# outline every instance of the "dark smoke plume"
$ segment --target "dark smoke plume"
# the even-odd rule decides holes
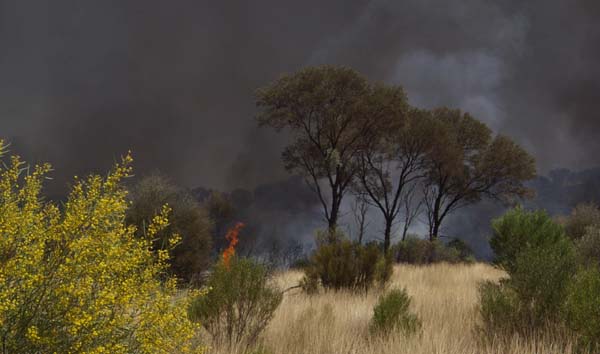
[[[286,137],[256,127],[253,91],[285,72],[292,72],[303,66],[324,63],[352,66],[370,79],[404,85],[412,104],[423,107],[445,105],[466,109],[500,133],[510,135],[536,156],[542,174],[560,166],[578,170],[600,164],[600,65],[600,2],[596,0],[467,0],[459,1],[431,0],[275,1],[218,1],[184,0],[171,2],[155,0],[106,1],[58,0],[0,0],[0,135],[13,142],[12,150],[34,161],[51,161],[56,169],[50,193],[62,193],[71,175],[106,170],[120,155],[131,149],[136,159],[136,172],[142,174],[158,169],[187,187],[205,186],[222,190],[247,189],[286,178],[278,157]]]
[[[440,0],[306,1],[300,2],[267,0],[255,2],[160,1],[0,0],[0,122],[3,136],[13,141],[13,150],[36,160],[48,160],[56,164],[55,183],[60,189],[69,176],[107,168],[120,154],[133,149],[139,173],[158,168],[187,186],[206,185],[218,188],[250,187],[285,176],[277,157],[285,137],[255,128],[253,90],[280,75],[306,65],[325,63],[350,65],[371,78],[405,85],[412,103],[422,106],[450,105],[467,109],[499,131],[514,137],[537,156],[542,172],[558,166],[580,168],[598,164],[600,98],[600,2],[593,0],[495,0],[444,1]]]

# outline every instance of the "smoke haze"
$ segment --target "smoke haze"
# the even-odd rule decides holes
[[[278,155],[286,137],[256,127],[253,91],[285,72],[291,72],[303,66],[322,63],[349,65],[373,79],[404,85],[413,104],[426,107],[445,105],[466,109],[498,131],[510,135],[535,155],[542,173],[556,166],[581,168],[598,164],[600,98],[600,2],[591,0],[553,0],[509,1],[469,0],[453,2],[439,0],[288,2],[270,0],[254,2],[162,1],[0,0],[0,120],[2,135],[13,142],[13,150],[35,160],[48,160],[56,167],[54,187],[60,189],[71,175],[106,169],[120,154],[132,149],[138,173],[159,169],[183,185],[219,188],[252,187],[284,177]]]

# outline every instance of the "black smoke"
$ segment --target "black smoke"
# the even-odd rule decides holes
[[[600,121],[599,117],[600,3],[593,0],[551,0],[511,1],[471,0],[456,2],[438,0],[302,1],[217,2],[184,0],[175,2],[158,1],[0,0],[0,134],[14,142],[12,149],[34,159],[54,162],[57,189],[64,185],[70,175],[105,169],[121,154],[132,148],[139,173],[158,168],[187,186],[206,185],[223,189],[250,187],[284,177],[277,155],[286,138],[255,127],[253,90],[280,75],[306,65],[325,63],[350,65],[370,78],[405,85],[412,103],[422,106],[451,105],[468,110],[500,132],[509,134],[535,154],[542,172],[558,166],[580,168],[598,164]]]
[[[510,135],[535,155],[542,175],[559,166],[577,170],[600,165],[600,116],[600,3],[596,0],[477,0],[447,1],[443,0],[261,1],[139,0],[121,1],[53,0],[0,0],[0,135],[13,143],[11,149],[33,161],[51,161],[56,169],[49,187],[52,193],[61,193],[72,175],[105,170],[130,148],[135,156],[138,175],[158,169],[187,187],[205,186],[222,190],[249,189],[286,178],[278,157],[286,137],[256,126],[253,91],[282,74],[304,66],[325,63],[351,66],[373,80],[404,85],[412,104],[424,107],[444,105],[466,109],[500,133]]]

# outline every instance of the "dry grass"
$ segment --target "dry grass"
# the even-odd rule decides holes
[[[497,353],[522,353],[567,354],[572,351],[546,339],[526,342],[517,338],[502,344],[486,345],[480,344],[474,330],[478,320],[477,306],[478,298],[477,291],[478,283],[484,280],[498,280],[504,273],[486,264],[460,265],[437,264],[429,266],[396,266],[390,287],[405,287],[413,299],[413,309],[423,321],[422,335],[406,338],[399,334],[381,340],[368,336],[368,324],[379,293],[375,292],[364,295],[347,292],[328,292],[312,296],[308,296],[296,290],[286,293],[284,300],[262,338],[264,350],[259,353],[280,354],[340,354],[345,353],[388,354]],[[295,285],[302,276],[301,272],[292,271],[277,275],[276,281],[283,289]],[[235,349],[213,348],[210,353],[222,354],[243,352]]]

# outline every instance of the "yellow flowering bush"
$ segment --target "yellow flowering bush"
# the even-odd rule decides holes
[[[41,195],[42,183],[50,168],[46,163],[29,171],[18,157],[14,156],[4,163],[0,171],[0,353],[198,353],[204,350],[195,341],[196,325],[188,320],[186,312],[189,297],[177,297],[175,281],[166,277],[165,272],[169,255],[167,250],[155,254],[150,250],[153,236],[168,225],[169,209],[166,205],[148,228],[146,239],[134,238],[135,228],[124,223],[127,206],[126,193],[120,182],[131,173],[131,158],[128,154],[105,178],[95,175],[82,180],[76,179],[66,203],[60,206],[44,201]],[[0,149],[4,156],[5,146],[0,140]],[[176,237],[170,241],[173,246],[178,242]]]

